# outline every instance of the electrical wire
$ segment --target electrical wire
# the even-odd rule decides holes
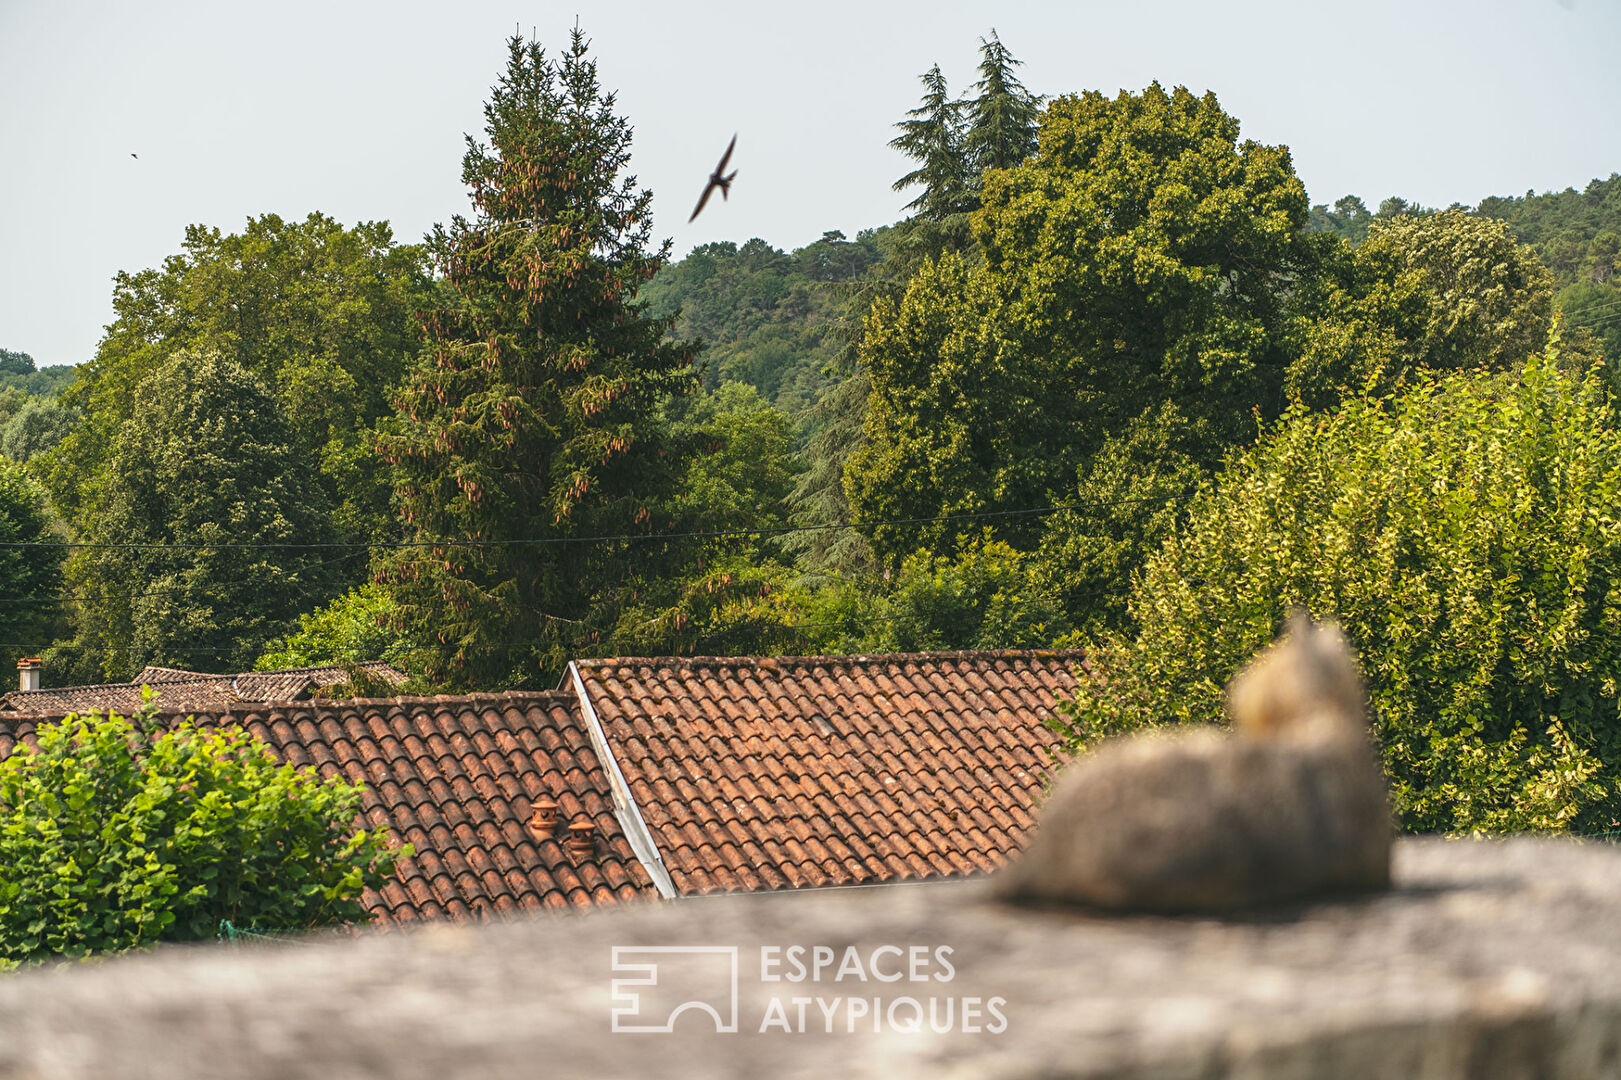
[[[1167,502],[1191,497],[1192,491],[1177,494],[1087,503],[1058,504],[1053,506],[862,521],[845,521],[812,525],[755,527],[723,530],[576,536],[560,536],[510,540],[444,539],[409,541],[329,542],[225,542],[214,544],[182,543],[108,543],[60,541],[0,541],[0,549],[125,550],[202,551],[245,550],[330,550],[334,549],[389,550],[451,548],[483,548],[647,542],[689,539],[703,540],[774,536],[825,531],[1048,515],[1061,512],[1104,509],[1127,504]]]

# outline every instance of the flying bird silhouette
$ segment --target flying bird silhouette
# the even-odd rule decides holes
[[[716,167],[710,176],[694,211],[689,219],[689,223],[693,222],[702,211],[714,190],[718,188],[721,192],[724,201],[728,196],[730,186],[737,173],[735,169],[729,174],[723,174],[736,145],[737,137],[735,133],[731,141]]]
[[[133,158],[138,160],[138,155],[132,152],[130,155]]]

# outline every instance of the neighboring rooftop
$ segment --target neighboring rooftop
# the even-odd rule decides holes
[[[398,879],[365,901],[383,922],[482,915],[526,908],[571,908],[642,898],[939,879],[992,871],[1023,847],[1060,738],[1046,727],[1057,692],[1074,688],[1075,652],[1001,651],[839,657],[582,660],[559,691],[347,701],[254,701],[244,694],[282,695],[325,668],[216,677],[164,668],[146,670],[170,721],[194,713],[202,724],[238,723],[264,740],[282,759],[367,784],[366,820],[415,845],[417,857],[402,861]],[[39,691],[19,694],[27,710],[0,711],[0,759],[51,716],[98,707],[79,693]],[[575,823],[593,826],[579,854],[560,841]],[[550,801],[556,821],[536,827],[531,818]]]
[[[1055,692],[1073,690],[1079,653],[1068,651],[980,651],[836,657],[730,658],[627,658],[580,661],[577,665],[594,711],[677,890],[682,895],[915,880],[987,872],[1001,866],[1024,845],[1059,737],[1043,723],[1054,713]]]
[[[127,713],[141,707],[143,685],[158,693],[158,706],[164,710],[229,708],[242,702],[293,701],[319,696],[322,691],[351,682],[356,672],[396,690],[407,681],[407,675],[388,663],[374,661],[351,665],[329,665],[232,674],[215,674],[149,665],[130,682],[28,690],[14,690],[0,697],[0,712],[26,716],[54,716],[112,710]]]

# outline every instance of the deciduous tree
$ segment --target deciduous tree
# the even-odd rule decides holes
[[[389,484],[384,466],[371,452],[370,426],[391,411],[391,398],[417,348],[412,313],[428,287],[419,248],[397,246],[387,223],[371,222],[348,228],[318,212],[299,223],[268,214],[250,220],[234,235],[198,225],[188,226],[180,253],[166,259],[162,268],[118,274],[113,291],[115,319],[63,402],[82,411],[85,422],[40,465],[58,510],[79,529],[91,528],[117,447],[118,428],[134,413],[139,385],[179,350],[215,354],[243,368],[273,392],[337,529],[350,537],[374,537],[390,531]]]
[[[1222,686],[1272,635],[1294,605],[1340,621],[1360,655],[1399,821],[1414,831],[1609,829],[1621,810],[1621,736],[1615,704],[1621,669],[1621,482],[1621,448],[1608,395],[1594,372],[1567,372],[1552,350],[1509,372],[1418,372],[1398,397],[1355,397],[1325,416],[1297,405],[1202,493],[1186,524],[1150,558],[1131,597],[1132,625],[1126,634],[1103,635],[1089,646],[1090,668],[1098,677],[1079,688],[1067,713],[1076,743],[1148,724],[1222,721]]]
[[[1057,99],[1042,114],[1039,153],[1021,165],[985,174],[984,205],[972,220],[985,263],[976,266],[949,256],[917,273],[900,302],[874,305],[861,355],[871,375],[865,445],[850,459],[845,482],[856,515],[871,521],[1030,509],[1059,501],[1087,503],[1124,494],[1116,482],[1091,490],[1092,463],[1106,448],[1152,450],[1153,460],[1115,461],[1108,472],[1151,480],[1130,497],[1156,498],[1183,490],[1189,466],[1204,472],[1253,431],[1252,408],[1274,416],[1283,408],[1284,376],[1297,352],[1304,314],[1294,305],[1300,279],[1315,274],[1319,241],[1303,234],[1308,202],[1285,149],[1239,140],[1238,124],[1213,98],[1155,86],[1111,99],[1095,93]],[[920,546],[946,555],[955,524],[874,527],[873,546],[892,564]],[[1092,560],[1102,579],[1071,581],[1068,595],[1123,595],[1125,576],[1158,537],[1142,536],[1135,551]],[[1040,517],[1016,514],[993,519],[996,536],[1029,551],[1042,537]],[[1102,521],[1097,540],[1106,547],[1121,530]],[[1074,528],[1093,528],[1092,518],[1075,518]]]
[[[139,384],[134,412],[120,428],[97,515],[83,527],[82,538],[100,546],[83,551],[72,562],[69,574],[81,595],[76,644],[93,651],[106,677],[124,678],[148,664],[223,671],[247,670],[270,639],[284,632],[297,614],[332,596],[344,556],[318,546],[331,538],[323,501],[289,424],[269,390],[240,366],[215,354],[180,352]]]

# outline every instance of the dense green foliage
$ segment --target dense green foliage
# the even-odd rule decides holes
[[[1315,406],[1331,404],[1346,387],[1392,387],[1419,369],[1510,368],[1547,340],[1553,317],[1553,289],[1549,275],[1530,250],[1518,244],[1502,223],[1454,210],[1434,213],[1375,218],[1360,246],[1324,263],[1319,304],[1320,317],[1308,330],[1302,356],[1289,375],[1288,391]]]
[[[1079,745],[1113,731],[1173,722],[1221,722],[1223,684],[1273,633],[1294,605],[1341,621],[1362,658],[1399,820],[1412,830],[1608,829],[1621,817],[1621,448],[1611,402],[1596,374],[1565,374],[1552,351],[1507,374],[1423,373],[1397,398],[1357,397],[1325,416],[1295,406],[1254,449],[1236,458],[1193,507],[1189,521],[1151,558],[1131,599],[1132,632],[1102,637],[1093,650],[1095,678],[1078,691],[1068,711],[1070,737]]]
[[[396,246],[386,223],[363,223],[351,229],[317,213],[298,224],[272,214],[249,220],[240,235],[194,225],[186,230],[182,253],[166,260],[162,269],[118,274],[114,289],[115,318],[94,356],[62,401],[83,411],[84,421],[47,459],[42,469],[58,510],[78,529],[88,530],[99,515],[123,430],[138,404],[137,387],[179,350],[218,354],[271,388],[289,424],[295,448],[316,483],[329,520],[345,535],[380,536],[392,531],[387,471],[371,452],[369,430],[377,419],[392,412],[392,396],[416,348],[412,312],[427,290],[418,248]]]
[[[44,725],[38,732],[38,752],[19,750],[0,762],[0,948],[0,964],[139,947],[162,941],[200,941],[214,938],[223,919],[264,930],[298,930],[369,917],[358,901],[363,888],[380,886],[403,851],[389,851],[386,830],[353,829],[363,789],[276,761],[264,745],[238,728],[204,729],[187,722],[157,735],[120,717],[91,715]]]
[[[962,144],[965,103],[952,98],[939,65],[935,64],[920,77],[924,90],[923,100],[897,126],[902,132],[888,144],[916,162],[916,167],[892,184],[897,192],[916,186],[920,191],[905,208],[926,220],[938,222],[970,210],[971,188],[968,156]]]
[[[804,248],[786,254],[755,238],[740,246],[730,242],[701,245],[681,261],[664,266],[639,293],[651,318],[676,318],[674,336],[696,343],[705,388],[713,390],[726,381],[747,383],[792,417],[801,416],[816,400],[824,384],[824,370],[835,361],[845,339],[840,323],[847,318],[845,299],[834,285],[863,278],[884,256],[887,230],[865,230],[852,242],[835,229]]]
[[[1314,268],[1322,246],[1303,234],[1307,199],[1284,150],[1238,140],[1238,125],[1213,98],[1155,86],[1143,92],[1059,98],[1043,114],[1038,155],[1016,169],[988,172],[974,228],[983,264],[948,255],[918,271],[897,303],[881,297],[872,307],[861,355],[871,379],[865,443],[851,458],[844,481],[857,517],[873,521],[1010,511],[1065,501],[1094,503],[1102,493],[1087,484],[1094,460],[1141,444],[1155,453],[1123,467],[1134,479],[1125,492],[1106,484],[1109,495],[1150,499],[1182,490],[1186,460],[1207,469],[1250,430],[1252,407],[1276,415],[1303,315],[1291,307],[1291,283]],[[944,554],[957,524],[875,526],[873,546],[891,564],[921,546]],[[1038,516],[1011,516],[995,521],[996,535],[1023,549],[1036,547],[1044,524]],[[1120,590],[1124,582],[1099,565],[1075,565],[1066,594]],[[1074,525],[1107,533],[1112,524],[1093,515]]]
[[[0,546],[0,671],[9,673],[15,660],[49,638],[45,636],[55,628],[61,611],[51,600],[61,587],[64,549],[57,546]],[[0,460],[0,545],[51,545],[60,538],[53,535],[43,493],[24,471],[9,461]]]
[[[1558,291],[1557,302],[1571,328],[1589,331],[1601,342],[1604,354],[1621,364],[1621,175],[1613,174],[1606,180],[1592,180],[1581,193],[1572,188],[1539,196],[1529,192],[1523,197],[1483,199],[1476,212],[1488,217],[1502,219],[1517,238],[1551,270]]]
[[[1331,209],[1325,204],[1313,205],[1309,214],[1307,227],[1310,231],[1331,233],[1355,245],[1365,240],[1375,217],[1359,196],[1347,195],[1337,200]]]
[[[1060,591],[1041,579],[1037,561],[1006,544],[987,538],[962,541],[959,556],[949,559],[920,551],[902,562],[893,588],[870,601],[865,612],[857,605],[859,632],[849,644],[863,651],[915,651],[941,649],[1042,648],[1066,640],[1071,629]]]
[[[1009,169],[1021,164],[1036,151],[1040,98],[1026,89],[1013,70],[1023,63],[1015,59],[993,29],[989,38],[981,39],[980,79],[973,85],[978,94],[964,103],[963,111],[965,128],[961,138],[961,152],[966,160],[971,186],[977,189],[987,171],[994,169]]]
[[[1179,89],[1041,98],[1020,84],[1018,62],[993,31],[980,41],[977,81],[956,96],[936,65],[895,131],[908,219],[784,251],[760,239],[703,245],[676,263],[654,239],[650,197],[628,175],[631,127],[602,89],[582,34],[554,56],[518,38],[462,165],[474,207],[416,247],[397,247],[386,225],[256,217],[236,236],[196,226],[162,268],[118,277],[113,324],[89,364],[40,373],[27,355],[0,351],[0,447],[50,491],[49,511],[12,466],[0,486],[0,531],[84,541],[221,546],[90,549],[71,560],[68,598],[54,598],[57,548],[0,550],[24,600],[6,614],[18,641],[58,639],[46,665],[54,681],[125,675],[146,660],[213,669],[393,660],[431,689],[551,685],[566,658],[590,654],[763,653],[1055,645],[1091,636],[1120,661],[1085,733],[1143,722],[1142,702],[1163,690],[1143,634],[1192,641],[1208,619],[1237,621],[1211,638],[1247,651],[1279,615],[1279,585],[1263,617],[1197,604],[1165,623],[1142,597],[1172,595],[1172,552],[1205,559],[1190,535],[1263,545],[1239,564],[1261,574],[1271,533],[1211,519],[1212,484],[1236,498],[1270,483],[1310,521],[1327,475],[1378,493],[1379,518],[1334,526],[1374,552],[1386,587],[1427,612],[1407,577],[1424,551],[1495,568],[1493,603],[1532,590],[1540,618],[1576,594],[1525,584],[1585,558],[1595,582],[1609,555],[1539,532],[1532,511],[1500,528],[1519,554],[1468,548],[1500,524],[1423,493],[1462,485],[1457,463],[1500,443],[1502,460],[1555,463],[1585,495],[1527,482],[1538,498],[1596,499],[1570,462],[1609,447],[1583,418],[1621,377],[1621,321],[1621,177],[1573,191],[1436,211],[1398,197],[1310,206],[1285,148],[1248,141],[1214,97]],[[1448,669],[1411,639],[1359,638],[1379,647],[1405,821],[1423,828],[1600,823],[1612,783],[1595,713],[1518,705],[1512,718],[1438,704],[1446,676],[1475,688],[1587,662],[1517,615],[1483,628],[1446,575],[1425,577],[1484,645]],[[1520,401],[1534,383],[1573,410],[1514,443],[1480,402]],[[1554,372],[1521,361],[1546,341],[1560,310],[1565,336]],[[1533,509],[1512,470],[1483,487]],[[1401,460],[1377,416],[1427,449]],[[1162,698],[1202,719],[1198,685]],[[1266,529],[1304,528],[1277,502]],[[1387,529],[1414,542],[1386,558]]]
[[[572,537],[652,533],[675,524],[660,505],[680,471],[682,454],[659,421],[664,400],[691,388],[690,348],[664,337],[670,322],[651,317],[634,297],[664,261],[666,251],[649,247],[651,195],[625,174],[632,131],[601,86],[579,30],[555,61],[536,44],[512,38],[507,68],[485,108],[487,146],[470,139],[462,169],[478,216],[435,228],[431,246],[442,280],[442,303],[427,315],[427,348],[400,400],[401,411],[379,445],[400,476],[395,501],[412,538],[427,545],[394,553],[380,563],[377,578],[395,600],[394,628],[425,642],[428,679],[458,686],[549,686],[568,657],[611,624],[630,574],[656,574],[656,547],[620,541],[570,543]]]
[[[43,397],[53,397],[73,381],[77,374],[77,368],[70,366],[57,366],[38,369],[30,354],[0,349],[0,394],[13,390],[29,395]]]
[[[887,279],[905,281],[923,260],[948,252],[967,253],[973,248],[968,215],[980,206],[986,172],[1018,166],[1035,151],[1040,98],[1029,92],[1015,75],[1019,64],[993,30],[989,39],[981,39],[980,77],[973,97],[953,98],[937,63],[920,77],[925,92],[921,102],[895,125],[901,133],[888,144],[913,161],[915,167],[892,184],[895,191],[919,190],[907,207],[913,214],[899,225],[895,245],[880,276]]]
[[[37,370],[29,354],[0,349],[0,454],[15,461],[24,462],[55,445],[72,429],[78,418],[76,411],[64,407],[54,399],[77,376],[77,368],[64,366]],[[21,413],[27,413],[26,419],[18,420]]]
[[[333,595],[339,562],[331,551],[294,546],[330,540],[325,508],[313,475],[298,452],[293,427],[267,389],[244,368],[216,354],[179,351],[138,386],[133,413],[122,428],[95,518],[80,530],[86,541],[110,546],[80,551],[70,564],[70,576],[82,595],[76,642],[107,676],[120,679],[150,663],[204,670],[242,671],[296,615]]]
[[[1474,216],[1503,222],[1512,236],[1552,274],[1556,305],[1565,315],[1567,342],[1581,343],[1589,333],[1605,356],[1621,358],[1621,175],[1613,175],[1607,180],[1594,179],[1580,192],[1573,188],[1539,195],[1530,191],[1520,197],[1487,197],[1471,212]],[[1346,195],[1333,206],[1313,206],[1308,226],[1313,231],[1331,232],[1358,245],[1367,238],[1374,222],[1429,215],[1436,212],[1394,196],[1383,201],[1377,215],[1369,213],[1361,198]],[[1455,204],[1453,211],[1466,209]]]
[[[14,461],[27,462],[36,456],[55,447],[72,431],[78,419],[77,413],[53,399],[36,397],[25,400],[0,427],[0,454]]]
[[[389,627],[394,605],[389,595],[376,584],[369,582],[338,597],[325,606],[299,616],[298,629],[269,643],[254,665],[254,670],[271,670],[322,665],[352,665],[381,659],[402,668],[416,667],[412,655],[416,648],[415,644]]]

